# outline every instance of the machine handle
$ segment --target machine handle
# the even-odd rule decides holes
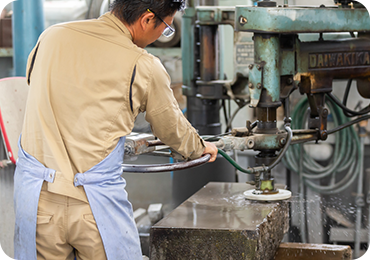
[[[142,165],[122,164],[123,173],[124,172],[145,173],[151,173],[164,172],[180,170],[186,169],[194,167],[199,166],[206,163],[210,160],[211,156],[210,154],[205,154],[205,155],[197,159],[192,160],[184,162],[176,163],[160,164]]]

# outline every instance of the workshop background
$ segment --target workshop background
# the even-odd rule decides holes
[[[370,165],[369,126],[365,126],[366,131],[359,134],[357,126],[347,128],[339,135],[330,135],[326,141],[311,142],[289,149],[281,163],[271,171],[276,184],[282,184],[292,192],[292,197],[289,202],[289,227],[281,242],[326,245],[349,245],[353,251],[352,258],[356,259],[364,254],[368,248],[370,237]],[[185,201],[209,182],[236,183],[246,183],[254,180],[252,176],[234,168],[227,160],[220,156],[215,163],[188,170],[158,173],[123,173],[128,184],[126,188],[133,206],[142,244],[143,254],[149,256],[151,227]],[[193,56],[199,55],[186,44],[190,41],[182,25],[184,17],[178,12],[173,23],[176,33],[170,38],[162,37],[154,43],[146,48],[148,52],[160,58],[171,77],[171,87],[183,113],[193,118],[195,114],[200,112],[189,107],[196,103],[184,84],[183,73],[183,53]],[[238,76],[247,86],[249,70],[245,64],[254,64],[253,33],[234,34],[234,29],[229,23],[217,26],[217,74],[213,80],[231,81]],[[40,4],[33,7],[43,15],[43,28],[62,22],[95,18],[107,11],[111,0],[37,0]],[[241,91],[237,102],[231,99],[223,99],[211,108],[210,117],[215,116],[209,135],[214,135],[227,132],[231,129],[246,126],[246,121],[254,122],[257,118],[257,112],[239,97],[247,94]],[[13,257],[14,212],[13,201],[13,177],[15,166],[11,163],[0,168],[0,243],[3,250],[8,256]],[[21,76],[14,65],[14,54],[17,47],[13,41],[14,12],[12,3],[2,11],[0,18],[0,79],[16,76]],[[341,79],[333,82],[332,93],[340,99],[347,94],[347,107],[356,110],[360,110],[368,106],[369,101],[363,98],[354,88],[349,93],[345,93],[348,80]],[[296,89],[289,97],[292,118],[296,128],[306,128],[305,114],[308,104]],[[240,5],[256,7],[258,0],[195,0],[190,2],[191,7],[210,6],[224,8]],[[322,7],[339,6],[332,0],[278,0],[277,5]],[[172,158],[147,155],[125,157],[125,164],[153,164],[174,162]],[[254,160],[259,151],[249,150],[234,150],[228,153],[243,167],[254,166]],[[144,120],[144,114],[139,114],[133,132],[144,133],[151,133],[149,124]],[[327,120],[328,129],[333,128],[337,123],[336,107],[331,107]],[[351,37],[348,33],[325,33],[323,38],[328,41]],[[282,127],[284,116],[284,109],[280,106],[277,110],[278,128]],[[301,40],[319,39],[319,33],[308,33],[301,36]],[[0,158],[6,161],[8,157],[3,140],[0,144]],[[238,50],[243,58],[243,64],[238,63]],[[351,138],[358,138],[358,143],[349,145]],[[325,247],[318,247],[315,253],[320,250],[326,254]],[[206,117],[194,120],[209,120]],[[362,165],[355,165],[359,159]],[[359,151],[358,146],[362,146],[363,150]],[[335,170],[335,176],[330,175]]]

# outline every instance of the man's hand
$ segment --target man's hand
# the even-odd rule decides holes
[[[211,156],[210,160],[207,162],[213,162],[215,161],[217,157],[218,151],[217,147],[213,143],[209,142],[205,142],[206,144],[206,148],[204,150],[203,155],[206,154],[210,154]]]

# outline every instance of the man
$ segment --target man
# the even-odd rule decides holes
[[[213,144],[202,141],[194,129],[181,113],[170,88],[170,79],[159,60],[142,49],[154,41],[163,33],[168,35],[175,12],[184,9],[184,0],[116,0],[112,6],[112,11],[97,19],[56,25],[47,29],[40,37],[29,57],[26,74],[30,89],[22,134],[20,140],[20,150],[15,176],[15,206],[16,210],[15,251],[16,259],[98,259],[120,260],[125,259],[141,259],[139,238],[132,215],[132,209],[124,189],[125,183],[121,176],[121,164],[123,159],[125,136],[131,132],[137,113],[146,111],[146,119],[151,125],[154,134],[186,158],[193,159],[210,152],[212,161],[216,159],[217,149]]]

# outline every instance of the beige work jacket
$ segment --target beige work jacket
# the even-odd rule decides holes
[[[205,145],[195,130],[181,112],[170,88],[170,78],[160,60],[134,44],[129,31],[120,20],[109,12],[97,19],[60,24],[50,27],[42,33],[37,44],[29,56],[27,67],[27,77],[30,87],[21,139],[22,148],[46,166],[57,171],[54,183],[48,183],[48,191],[87,201],[83,188],[74,186],[73,181],[75,173],[83,173],[104,159],[115,147],[120,137],[128,135],[134,126],[134,121],[139,112],[146,112],[146,119],[151,125],[153,133],[161,140],[187,158],[199,158],[203,152]]]

